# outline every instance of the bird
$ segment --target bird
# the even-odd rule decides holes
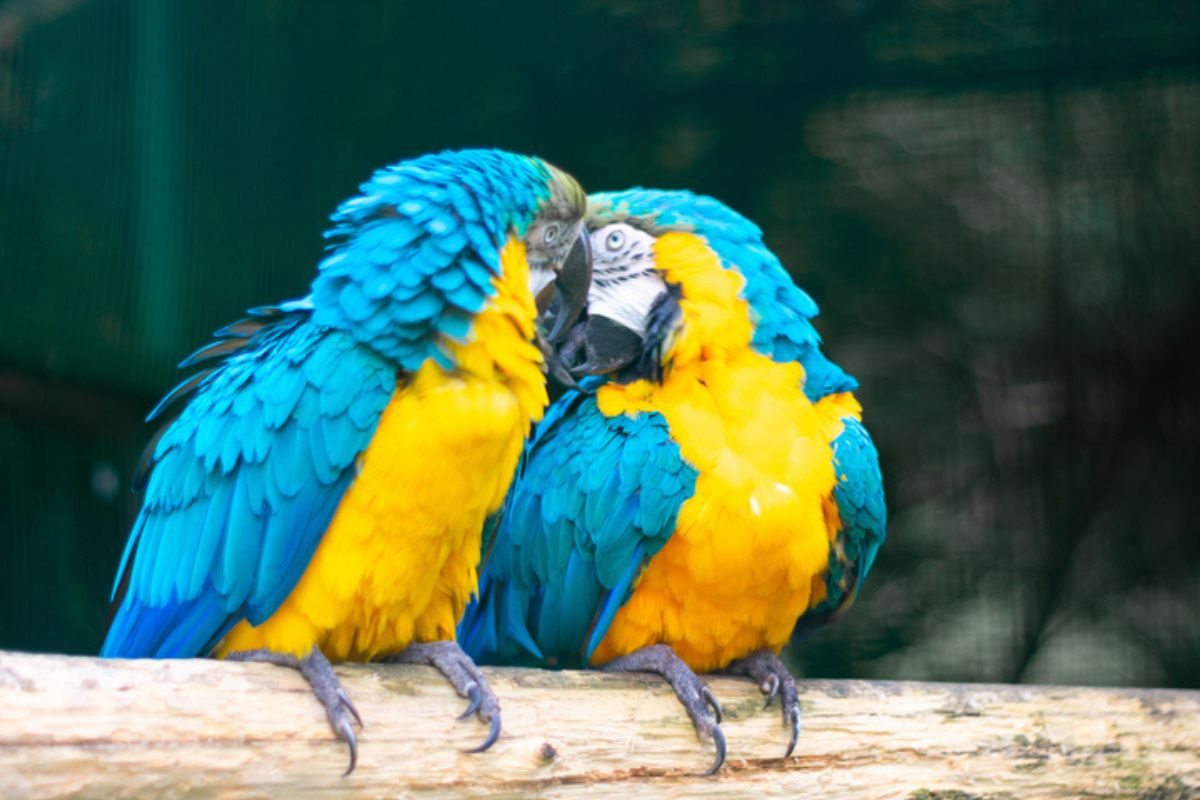
[[[455,641],[455,625],[476,585],[483,522],[502,505],[529,429],[547,408],[546,354],[585,303],[590,277],[589,241],[582,222],[587,197],[573,177],[539,158],[489,148],[432,153],[380,168],[332,213],[327,248],[307,297],[251,310],[247,318],[222,329],[180,366],[203,368],[169,393],[147,417],[168,419],[148,446],[137,476],[144,495],[116,575],[113,616],[100,655],[115,658],[188,658],[208,655],[298,668],[323,706],[333,732],[349,746],[349,773],[355,769],[361,716],[332,669],[333,662],[381,659],[435,666],[470,703],[463,718],[476,714],[490,726],[482,751],[500,735],[500,704],[484,678]],[[557,309],[556,329],[544,333],[538,307]]]
[[[701,737],[712,737],[717,754],[707,774],[719,769],[727,753],[719,702],[698,673],[721,671],[752,677],[771,703],[779,697],[791,756],[799,734],[801,716],[795,680],[778,654],[791,638],[804,639],[845,612],[856,596],[886,536],[886,507],[878,456],[854,395],[858,382],[824,355],[814,326],[817,304],[793,282],[755,224],[714,198],[686,191],[637,189],[591,195],[587,217],[595,268],[587,306],[559,348],[563,363],[582,381],[553,404],[528,443],[504,509],[490,523],[479,591],[460,623],[459,640],[477,662],[657,672],[670,683]]]

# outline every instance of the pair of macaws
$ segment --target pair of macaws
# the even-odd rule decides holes
[[[118,571],[116,611],[101,652],[105,657],[220,657],[288,665],[301,670],[356,765],[358,713],[332,670],[331,661],[382,659],[435,666],[491,728],[481,751],[500,735],[500,705],[475,663],[528,663],[658,672],[670,682],[699,732],[716,743],[715,772],[726,755],[718,702],[696,672],[724,670],[756,679],[770,701],[779,695],[793,752],[801,718],[795,683],[777,654],[796,628],[806,635],[850,605],[884,538],[885,512],[877,457],[852,393],[857,384],[821,354],[811,320],[817,307],[789,278],[753,224],[710,197],[640,189],[587,196],[572,177],[541,160],[488,149],[425,156],[381,169],[333,214],[332,242],[307,298],[254,310],[184,362],[206,367],[169,394],[149,416],[183,405],[146,450],[143,504]],[[546,370],[573,389],[547,410]]]

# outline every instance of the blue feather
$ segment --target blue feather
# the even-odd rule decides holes
[[[217,332],[221,341],[195,352],[192,360],[219,361],[219,365],[184,381],[151,412],[151,419],[185,395],[189,402],[155,441],[143,506],[124,554],[114,590],[126,586],[101,652],[107,656],[196,656],[207,652],[241,619],[258,624],[269,617],[295,587],[355,474],[354,462],[366,448],[403,372],[416,370],[431,357],[449,369],[455,366],[443,339],[470,336],[470,316],[495,292],[491,279],[500,272],[499,253],[511,231],[522,236],[559,179],[541,160],[490,150],[438,153],[380,169],[333,213],[328,247],[308,297],[251,311],[251,317]]]
[[[551,407],[527,448],[481,579],[488,588],[467,611],[459,635],[477,659],[498,664],[540,652],[558,664],[588,663],[643,569],[673,534],[680,508],[695,490],[696,468],[683,460],[663,418],[654,412],[604,418],[592,400],[570,392]],[[704,239],[725,267],[744,277],[743,292],[754,326],[753,347],[778,362],[800,362],[805,374],[803,389],[810,401],[858,387],[856,381],[820,352],[821,340],[812,322],[819,311],[814,300],[791,281],[779,260],[765,247],[759,227],[714,199],[689,193],[638,189],[590,196],[589,222],[593,230],[614,221],[626,221],[656,236],[671,231],[688,231]],[[882,538],[885,513],[875,451],[857,421],[850,419],[834,447],[841,481],[833,493],[845,526],[846,551],[853,565],[834,565],[846,575],[866,575]],[[516,630],[532,631],[536,648],[513,638]],[[496,620],[499,616],[510,620],[504,628]]]
[[[843,528],[839,535],[845,539],[844,550],[852,561],[859,584],[866,578],[885,539],[887,515],[882,478],[875,446],[867,430],[856,418],[848,417],[843,419],[843,431],[834,441],[834,463],[838,481],[833,494],[843,523]]]
[[[396,299],[392,305],[392,317],[394,321],[402,323],[417,322],[428,319],[440,313],[443,307],[444,301],[439,293],[432,291],[425,291],[402,300]]]
[[[755,322],[753,345],[760,351],[780,362],[799,361],[812,376],[803,388],[811,401],[830,393],[855,390],[857,382],[826,359],[819,351],[820,339],[811,321],[818,313],[818,307],[811,297],[794,284],[778,259],[763,243],[761,230],[749,220],[713,198],[688,192],[636,188],[617,192],[597,193],[589,196],[589,224],[593,229],[614,221],[633,221],[657,235],[671,231],[688,231],[703,237],[728,269],[735,269],[746,279],[742,297],[749,303]]]
[[[262,536],[265,519],[251,511],[244,473],[240,473],[235,484],[226,521],[220,556],[215,563],[213,573],[214,586],[223,597],[223,605],[231,615],[240,607],[249,594],[262,545]]]
[[[588,639],[585,655],[585,662],[590,661],[595,651],[607,632],[617,612],[628,598],[634,581],[644,566],[644,555],[643,546],[639,543],[632,551],[624,570],[606,594]]]
[[[141,513],[121,568],[133,574],[101,652],[113,656],[192,656],[204,654],[241,618],[265,619],[287,597],[308,562],[353,475],[352,461],[368,444],[395,382],[395,369],[365,349],[349,359],[341,356],[355,346],[346,334],[310,326],[306,312],[279,315],[264,332],[254,351],[235,354],[222,365],[163,435]],[[320,356],[330,370],[319,375],[320,386],[311,385],[305,368],[286,365],[297,348]],[[335,442],[329,453],[312,446],[316,427]],[[230,440],[240,443],[244,458],[231,458]],[[267,413],[268,409],[289,411],[282,420]],[[326,406],[339,412],[329,417]],[[344,340],[331,346],[330,338]]]
[[[365,320],[373,314],[377,306],[367,295],[359,284],[347,282],[341,289],[338,300],[342,311],[348,319],[354,322],[360,322]],[[387,257],[392,258],[390,252]]]
[[[592,639],[601,640],[617,609],[623,604],[645,559],[659,550],[673,529],[678,510],[694,490],[696,471],[683,461],[662,417],[654,413],[606,418],[598,411],[594,396],[568,393],[550,408],[524,453],[522,471],[510,493],[481,582],[488,587],[468,608],[459,629],[460,642],[473,656],[491,663],[553,656],[560,665],[580,664],[586,650],[585,637],[594,619]],[[641,528],[636,521],[646,515],[647,492],[639,482],[652,453],[679,476],[677,491],[668,499],[653,493],[660,506],[647,516],[659,523],[657,528]]]

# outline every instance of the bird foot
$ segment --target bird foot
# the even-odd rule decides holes
[[[481,720],[490,724],[489,734],[481,745],[464,751],[470,753],[483,752],[492,746],[498,738],[501,728],[500,706],[496,696],[474,662],[461,648],[456,641],[438,641],[411,644],[404,650],[383,660],[390,663],[405,663],[429,665],[439,670],[462,696],[469,700],[466,710],[459,716],[460,721],[476,714]]]
[[[759,684],[762,691],[767,697],[764,709],[769,707],[776,697],[780,697],[784,724],[790,728],[790,739],[784,758],[790,757],[796,746],[801,727],[801,710],[795,681],[787,668],[777,654],[768,650],[759,650],[747,657],[732,662],[726,670],[729,674],[749,676]]]
[[[363,725],[362,718],[342,686],[327,658],[315,646],[310,654],[302,659],[295,656],[262,649],[229,653],[225,658],[230,661],[268,663],[296,669],[305,677],[318,701],[322,704],[334,733],[348,744],[350,758],[349,765],[343,776],[347,776],[355,769],[357,761],[357,743],[351,720],[361,729]]]
[[[609,662],[600,668],[607,672],[654,672],[664,677],[672,687],[677,697],[688,712],[698,736],[712,738],[716,749],[716,758],[704,775],[712,775],[722,766],[726,755],[726,741],[720,726],[722,711],[719,703],[707,685],[674,652],[669,645],[658,644],[643,648]]]

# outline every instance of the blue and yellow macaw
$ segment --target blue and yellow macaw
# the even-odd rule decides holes
[[[460,623],[459,641],[481,663],[535,663],[661,673],[671,684],[701,735],[712,736],[718,752],[711,774],[725,759],[719,704],[696,672],[724,670],[753,677],[772,701],[779,694],[792,753],[799,731],[800,709],[794,680],[777,655],[793,634],[807,635],[850,605],[884,539],[886,511],[876,450],[862,422],[853,379],[822,355],[812,322],[816,304],[792,282],[753,224],[714,199],[685,192],[635,189],[588,198],[594,270],[587,310],[561,351],[577,373],[605,375],[583,381],[594,393],[571,391],[552,406],[529,444],[495,533],[478,596]]]
[[[543,371],[545,339],[537,328],[537,303],[562,309],[561,330],[585,303],[591,265],[582,224],[586,198],[574,178],[538,159],[488,149],[428,155],[381,169],[332,215],[331,245],[307,298],[256,310],[183,363],[210,365],[175,389],[149,416],[186,396],[187,403],[150,446],[144,498],[118,573],[120,600],[101,652],[103,656],[171,658],[207,655],[284,664],[300,669],[324,706],[333,729],[349,746],[351,771],[358,755],[351,720],[362,721],[331,670],[330,661],[378,658],[429,664],[441,670],[491,728],[483,750],[500,732],[499,704],[476,668],[454,641],[456,623],[476,585],[482,526],[502,505],[531,423],[541,418],[548,400]]]

